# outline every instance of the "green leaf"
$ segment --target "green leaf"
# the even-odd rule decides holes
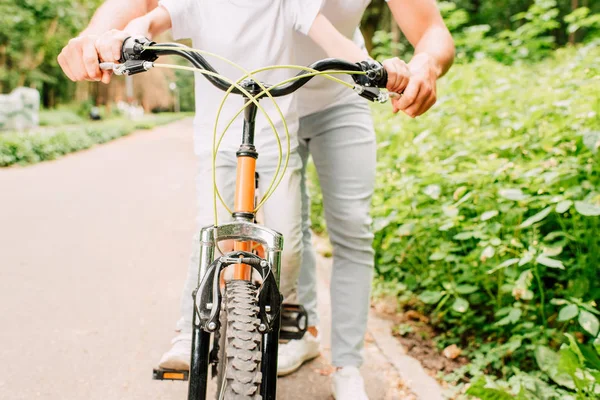
[[[456,291],[461,294],[470,294],[476,292],[479,288],[478,286],[466,284],[462,284],[464,285],[459,285],[456,287]]]
[[[428,185],[424,190],[424,193],[431,198],[435,200],[439,199],[439,198],[441,194],[441,188],[439,185],[435,184],[430,184],[432,185]]]
[[[559,352],[559,362],[557,370],[560,373],[568,374],[569,376],[573,377],[580,366],[579,360],[575,352],[568,348],[562,348]]]
[[[472,232],[466,231],[468,232],[463,232],[459,233],[453,237],[453,239],[458,240],[467,240],[473,238],[474,233]]]
[[[579,312],[579,310],[577,306],[573,304],[569,304],[562,308],[559,313],[558,317],[558,321],[562,322],[570,320],[577,316]]]
[[[467,394],[481,400],[514,400],[513,396],[499,389],[484,387],[486,386],[486,382],[485,378],[481,377],[470,386],[466,393]]]
[[[597,336],[600,328],[600,323],[597,317],[591,313],[585,310],[581,310],[579,316],[578,321],[581,327],[587,332],[593,336]]]
[[[538,346],[535,351],[535,358],[539,368],[544,372],[556,383],[560,385],[571,389],[575,389],[575,385],[570,375],[561,371],[560,373],[558,369],[560,361],[560,355],[545,346]]]
[[[513,324],[517,322],[518,322],[522,315],[522,309],[518,308],[512,308],[506,317],[503,318],[497,322],[497,325],[504,326],[504,325]]]
[[[454,222],[450,221],[451,222],[448,222],[439,227],[438,231],[447,231],[454,227]]]
[[[575,204],[575,208],[579,214],[586,216],[600,216],[600,206],[581,201],[576,201]]]
[[[559,202],[556,206],[556,212],[560,214],[561,214],[569,210],[569,209],[573,203],[571,200],[566,200]]]
[[[549,215],[553,208],[553,206],[549,206],[536,214],[532,216],[519,225],[519,228],[526,228],[536,223],[541,221],[547,217]]]
[[[598,353],[595,349],[588,345],[584,345],[580,343],[576,342],[582,355],[583,355],[586,366],[594,369],[600,371],[600,357]]]
[[[546,256],[542,254],[537,257],[536,260],[538,263],[546,266],[551,268],[564,269],[566,269],[560,260],[553,259]]]
[[[433,261],[437,261],[442,260],[447,256],[447,253],[438,251],[439,252],[434,252],[434,253],[430,255],[429,260]]]
[[[452,218],[456,217],[459,213],[459,212],[458,208],[453,205],[448,205],[450,206],[443,206],[442,209],[443,212],[447,217]]]
[[[487,247],[483,250],[481,255],[480,258],[481,261],[484,262],[488,259],[492,258],[495,254],[495,249],[491,246],[485,246]]]
[[[557,256],[561,254],[563,250],[563,247],[561,246],[558,246],[554,247],[544,247],[543,250],[542,254],[546,256]]]
[[[459,297],[458,296],[452,306],[452,309],[457,312],[462,313],[466,312],[467,311],[469,307],[469,303],[466,299]]]
[[[515,264],[519,262],[520,259],[518,258],[513,258],[506,260],[497,266],[493,268],[486,273],[491,274],[499,270]]]
[[[528,196],[523,193],[521,189],[503,189],[499,191],[500,196],[501,196],[509,200],[516,201],[518,201],[525,200]]]
[[[444,292],[436,291],[425,291],[419,295],[419,299],[423,302],[427,304],[433,304],[437,303],[441,299],[444,294]]]
[[[480,218],[482,222],[483,221],[486,221],[498,215],[500,213],[496,210],[491,210],[493,211],[488,211],[483,213]]]
[[[414,231],[415,225],[414,223],[403,223],[397,230],[397,234],[400,236],[408,236],[412,235],[413,231]]]
[[[522,266],[530,262],[533,258],[534,253],[532,251],[528,251],[519,261],[519,266]]]

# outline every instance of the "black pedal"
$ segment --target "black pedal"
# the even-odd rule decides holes
[[[153,380],[162,380],[183,381],[187,381],[189,376],[189,371],[170,370],[164,369],[153,369]]]
[[[308,316],[306,310],[302,305],[290,304],[283,304],[281,310],[281,318],[280,339],[287,340],[294,340],[301,339],[306,332],[308,325]]]

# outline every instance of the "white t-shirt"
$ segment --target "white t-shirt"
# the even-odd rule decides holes
[[[159,2],[171,15],[173,39],[191,38],[194,48],[212,52],[235,62],[249,71],[271,65],[293,64],[295,60],[294,39],[307,35],[321,7],[322,0],[163,0]],[[206,155],[211,151],[213,128],[216,114],[224,92],[216,88],[197,72],[195,82],[196,106],[195,129],[195,149],[197,154]],[[259,111],[256,119],[255,142],[259,153],[277,154],[276,140],[265,117]],[[277,98],[277,103],[282,111],[292,136],[292,151],[297,147],[296,135],[298,122],[295,94]],[[230,95],[221,113],[218,132],[219,136],[231,118],[245,103],[240,95]],[[243,118],[243,112],[228,131],[221,146],[224,151],[236,151],[241,141]],[[298,71],[278,69],[257,74],[257,78],[266,83],[274,84],[296,75]],[[219,73],[235,81],[245,74],[241,71],[220,60],[210,57],[205,57]],[[285,140],[282,122],[271,101],[264,97],[260,103],[268,113],[277,128],[281,138]]]
[[[301,117],[323,110],[335,105],[343,104],[354,101],[366,101],[344,86],[321,77],[315,77],[297,92],[298,106],[298,112]],[[330,20],[340,33],[353,40],[359,47],[364,48],[364,39],[358,27],[365,11],[371,0],[324,0],[321,13]],[[308,37],[296,33],[295,38],[295,64],[306,66],[327,57],[326,53]],[[349,76],[344,79],[351,83]],[[337,78],[343,78],[340,74]]]

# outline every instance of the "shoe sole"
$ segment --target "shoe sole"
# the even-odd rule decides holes
[[[283,370],[278,369],[277,374],[279,376],[285,376],[290,374],[298,370],[304,363],[314,359],[318,357],[320,355],[320,351],[315,354],[312,354],[300,360],[299,361],[299,362],[288,368]]]
[[[173,358],[160,363],[158,367],[162,369],[174,370],[181,371],[189,371],[190,367],[188,362],[174,358]]]

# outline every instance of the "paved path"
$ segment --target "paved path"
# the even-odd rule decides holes
[[[0,344],[0,399],[101,400],[150,399],[186,399],[186,384],[178,382],[155,382],[150,379],[152,368],[169,345],[174,323],[178,316],[180,291],[184,280],[194,222],[194,158],[191,152],[191,122],[187,120],[140,133],[52,162],[0,170]],[[306,366],[298,373],[280,380],[280,399],[330,399],[328,370],[329,336],[325,330],[324,355]],[[367,340],[367,362],[363,368],[371,400],[399,398],[397,374],[374,344]],[[324,329],[328,322],[327,263],[322,261],[320,289]]]

